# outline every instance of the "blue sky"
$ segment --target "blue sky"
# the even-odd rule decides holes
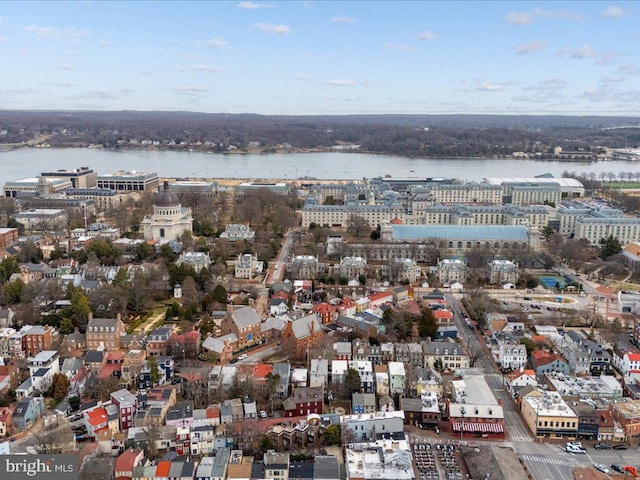
[[[180,110],[186,111],[299,115],[313,114],[448,113],[638,115],[640,104],[640,2],[461,2],[340,1],[140,2],[0,2],[0,109]]]

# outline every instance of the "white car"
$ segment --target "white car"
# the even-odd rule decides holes
[[[606,465],[596,463],[595,465],[594,463],[594,468],[606,474],[607,474],[611,471],[610,470]]]
[[[582,447],[574,445],[567,445],[565,449],[566,452],[574,454],[586,454],[586,449]]]
[[[259,413],[260,417],[263,418],[267,418],[268,416],[267,412],[263,410],[262,409]]]
[[[239,356],[238,359],[240,360],[244,360],[248,358],[248,355],[247,354],[243,354]]]

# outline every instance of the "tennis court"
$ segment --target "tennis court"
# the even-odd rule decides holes
[[[567,283],[564,277],[558,276],[539,276],[538,279],[544,286],[545,288],[550,289],[555,289],[557,284],[562,289],[566,287]]]

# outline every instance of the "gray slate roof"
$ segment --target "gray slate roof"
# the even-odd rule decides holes
[[[249,307],[245,307],[233,311],[232,315],[232,319],[237,328],[244,328],[261,323],[261,318],[253,308]]]

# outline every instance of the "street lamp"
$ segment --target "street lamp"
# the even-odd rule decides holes
[[[466,411],[464,407],[462,407],[460,411],[461,415],[460,428],[460,440],[462,443],[464,429],[463,431],[464,416],[466,413]]]

